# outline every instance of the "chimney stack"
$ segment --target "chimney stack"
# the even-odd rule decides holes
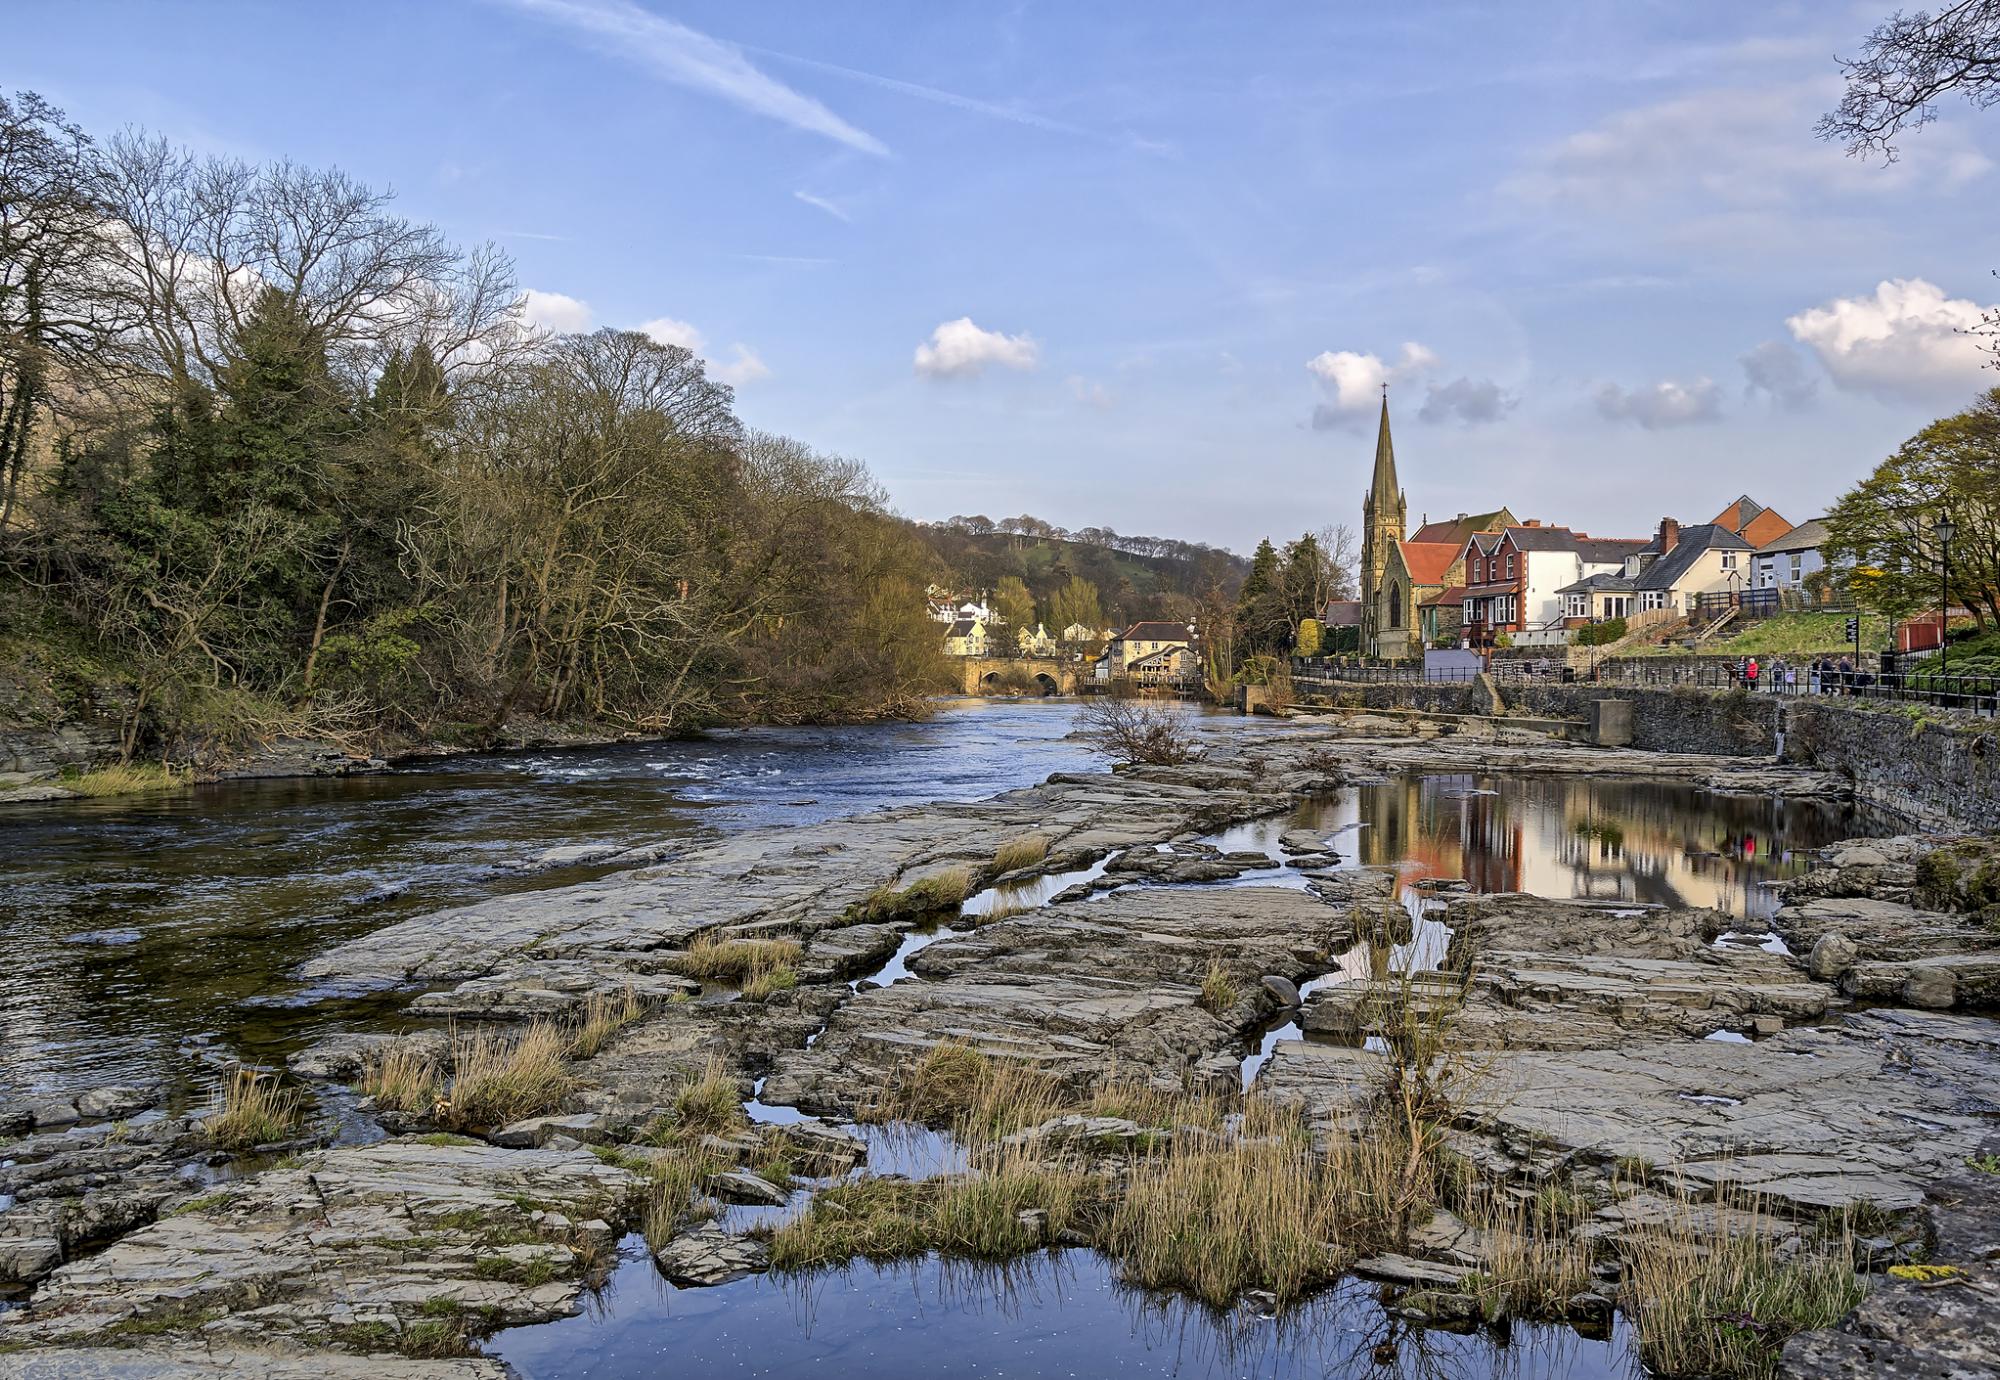
[[[1662,555],[1670,553],[1678,544],[1680,537],[1680,524],[1670,517],[1661,519],[1658,536]]]

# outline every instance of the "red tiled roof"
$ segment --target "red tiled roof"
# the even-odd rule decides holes
[[[1454,543],[1405,541],[1401,545],[1404,561],[1410,572],[1413,582],[1419,585],[1433,585],[1442,583],[1450,566],[1458,559],[1462,548]]]

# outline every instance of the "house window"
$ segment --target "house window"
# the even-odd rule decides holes
[[[1515,576],[1515,556],[1510,552],[1506,558],[1506,578],[1511,579]]]
[[[1484,578],[1483,574],[1484,568],[1483,560],[1475,558],[1473,562],[1473,583],[1483,583]]]
[[[1470,599],[1466,599],[1463,606],[1463,618],[1467,623],[1478,621],[1475,610],[1477,601]]]
[[[1735,552],[1726,551],[1722,553],[1721,564],[1723,570],[1730,571],[1736,569],[1737,561]]]

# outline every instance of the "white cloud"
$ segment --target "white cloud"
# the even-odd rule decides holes
[[[1360,424],[1379,402],[1381,385],[1426,372],[1438,363],[1435,353],[1418,342],[1404,342],[1397,362],[1390,364],[1375,354],[1350,351],[1325,351],[1306,362],[1306,367],[1317,379],[1330,400],[1315,406],[1312,427],[1320,430]]]
[[[636,328],[660,344],[684,348],[699,355],[704,346],[704,338],[700,330],[688,322],[668,317],[658,317],[642,323]]]
[[[515,7],[543,17],[591,39],[599,46],[641,64],[669,82],[719,97],[742,108],[867,153],[885,157],[889,151],[879,140],[850,124],[816,100],[763,73],[738,48],[651,13],[630,0],[504,0]]]
[[[1113,402],[1112,396],[1102,384],[1088,380],[1079,375],[1069,375],[1065,383],[1076,402],[1101,410],[1109,408]]]
[[[1786,319],[1793,337],[1813,351],[1839,388],[1889,399],[1947,399],[1977,385],[1990,359],[1978,336],[1968,334],[1992,308],[1983,308],[1971,299],[1946,297],[1942,289],[1923,279],[1883,280],[1871,295],[1836,299]]]
[[[521,318],[531,326],[559,333],[575,333],[589,330],[593,319],[593,309],[585,302],[560,293],[529,289],[524,291],[521,301]]]
[[[1846,157],[1838,148],[1808,135],[1815,117],[1839,99],[1836,79],[1710,89],[1618,112],[1543,149],[1505,188],[1520,198],[1539,205],[1567,205],[1672,229],[1707,217],[1764,214],[1831,196],[1865,199],[1878,207],[1883,196],[1922,187],[1958,187],[1989,172],[1992,162],[1956,126],[1934,126],[1910,146],[1905,160],[1885,168]]]
[[[726,363],[711,363],[708,370],[710,375],[721,382],[737,388],[770,376],[771,371],[755,350],[741,343],[735,343],[730,347],[734,354],[734,359]]]
[[[1781,406],[1794,412],[1809,407],[1817,393],[1818,379],[1809,372],[1809,366],[1797,351],[1779,340],[1765,341],[1743,357],[1740,362],[1745,372],[1747,397],[1762,393]]]
[[[1609,420],[1630,420],[1648,431],[1717,421],[1720,416],[1720,388],[1712,379],[1702,377],[1685,383],[1666,379],[1651,386],[1628,391],[1608,382],[1597,390],[1595,400],[1598,412]]]
[[[1520,399],[1506,395],[1493,380],[1461,377],[1447,383],[1429,385],[1425,401],[1419,411],[1419,418],[1428,423],[1455,421],[1465,427],[1498,421],[1517,406]]]
[[[801,189],[794,192],[795,198],[806,205],[813,207],[843,222],[850,222],[851,218],[847,211],[834,202]]]
[[[1039,362],[1039,347],[1028,334],[1009,335],[980,328],[968,316],[940,324],[934,329],[928,342],[918,346],[914,355],[914,367],[921,374],[939,378],[978,375],[988,364],[1019,370],[1032,370]]]

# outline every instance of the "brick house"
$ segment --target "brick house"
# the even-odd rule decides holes
[[[1464,547],[1465,593],[1461,603],[1461,635],[1464,646],[1494,647],[1504,634],[1512,645],[1560,645],[1568,641],[1567,588],[1590,575],[1622,573],[1629,558],[1645,545],[1639,540],[1594,538],[1568,529],[1531,522],[1507,528],[1499,534],[1475,533]]]

